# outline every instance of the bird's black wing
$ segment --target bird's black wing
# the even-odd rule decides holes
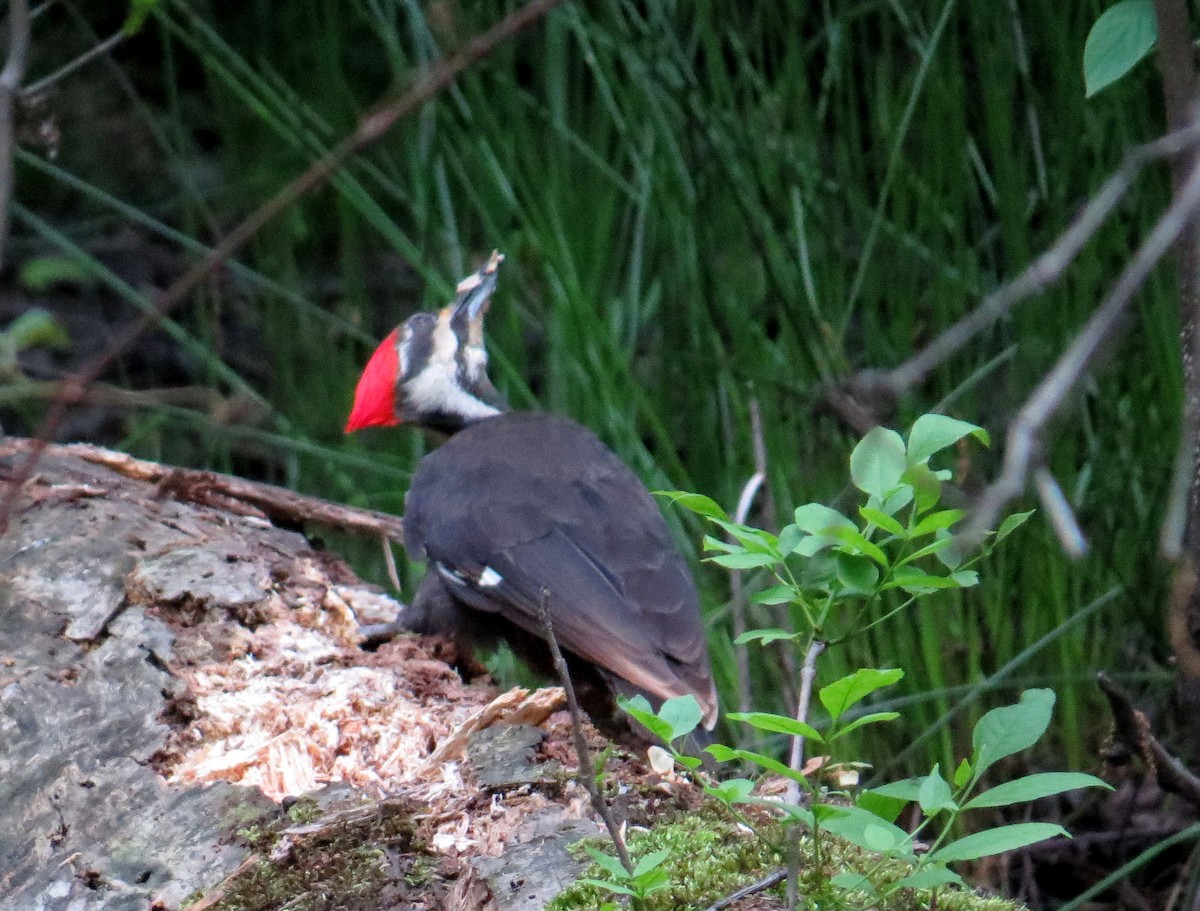
[[[412,553],[424,553],[459,597],[478,610],[494,612],[534,634],[542,635],[539,609],[543,589],[556,634],[563,647],[660,700],[692,692],[704,708],[707,722],[716,721],[716,703],[696,589],[656,504],[633,472],[584,427],[558,416],[526,413],[502,415],[472,424],[422,461],[406,500],[405,535]]]

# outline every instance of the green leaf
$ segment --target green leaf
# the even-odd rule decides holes
[[[853,527],[836,527],[830,533],[842,546],[840,550],[863,554],[869,557],[884,568],[888,568],[889,562],[883,551],[876,545],[868,540],[863,534]]]
[[[793,550],[801,556],[812,557],[834,543],[833,531],[839,528],[846,528],[857,531],[853,523],[835,509],[830,509],[818,503],[807,503],[796,509],[796,526],[803,532],[808,533],[808,537],[801,539]]]
[[[960,587],[967,588],[975,586],[979,583],[979,579],[978,572],[974,570],[958,570],[951,573],[949,578],[957,582]]]
[[[856,487],[868,494],[884,500],[891,491],[899,485],[907,464],[903,439],[895,431],[881,427],[875,427],[857,444],[850,457],[851,478]]]
[[[670,856],[670,850],[663,849],[646,855],[640,859],[634,864],[634,868],[631,875],[635,878],[641,877],[658,867]]]
[[[793,523],[786,526],[781,530],[777,540],[777,547],[780,554],[786,556],[792,553],[800,542],[803,536],[803,532],[798,526]]]
[[[924,778],[918,777],[901,780],[870,789],[868,793],[872,793],[880,796],[893,798],[908,802],[918,801],[920,788]]]
[[[1005,538],[1022,525],[1034,514],[1034,510],[1024,512],[1011,514],[1005,518],[996,534],[994,541],[997,543]]]
[[[774,556],[764,553],[753,553],[746,551],[736,553],[728,553],[705,558],[706,562],[711,562],[729,569],[750,569],[774,564],[778,561]]]
[[[941,482],[933,471],[924,462],[908,466],[903,476],[903,480],[912,486],[913,490],[917,513],[922,514],[936,506],[941,496]]]
[[[837,720],[850,708],[875,691],[898,682],[905,674],[900,668],[888,669],[861,668],[853,673],[830,683],[819,690],[819,698],[833,720]]]
[[[937,559],[948,569],[955,571],[963,562],[965,557],[959,544],[948,532],[938,532],[937,543],[944,541],[950,542],[936,551]]]
[[[732,749],[720,744],[713,744],[706,748],[707,752],[720,762],[726,762],[738,760],[751,762],[801,784],[808,786],[807,778],[799,772],[792,769],[784,763],[772,757],[751,751],[739,749]]]
[[[914,496],[913,487],[902,479],[902,483],[884,500],[872,497],[868,499],[867,507],[875,508],[887,515],[894,516],[901,510],[913,502]]]
[[[681,696],[670,698],[663,703],[657,714],[660,719],[670,725],[671,734],[668,740],[673,741],[690,733],[700,724],[703,714],[694,696],[688,694]]]
[[[93,284],[95,274],[87,264],[77,259],[65,256],[49,255],[33,257],[24,261],[19,269],[18,281],[25,289],[35,293],[44,293],[59,285],[84,285]]]
[[[858,717],[832,735],[826,738],[831,742],[851,733],[856,730],[866,725],[894,720],[900,716],[899,712],[889,711],[868,714]]]
[[[891,515],[868,506],[862,506],[859,511],[861,517],[890,534],[905,539],[910,535],[901,523],[894,519]]]
[[[729,804],[745,802],[753,790],[754,782],[744,778],[733,778],[721,782],[715,787],[705,787],[705,792]]]
[[[789,603],[797,599],[797,590],[789,584],[778,584],[767,588],[754,594],[751,598],[752,602],[758,604],[773,605]]]
[[[1157,40],[1157,24],[1152,0],[1123,0],[1103,12],[1090,29],[1084,48],[1083,63],[1086,97],[1091,97],[1123,76],[1151,51]]]
[[[585,877],[576,881],[594,887],[600,888],[610,893],[637,897],[638,893],[630,887],[611,882]]]
[[[801,737],[823,743],[823,737],[816,729],[805,723],[789,717],[770,713],[758,712],[743,713],[728,713],[727,717],[732,720],[745,722],[758,729],[774,733],[782,733]]]
[[[930,575],[910,566],[900,567],[894,572],[892,580],[881,586],[881,590],[886,590],[898,587],[911,594],[922,594],[937,590],[958,588],[962,587],[960,583],[952,578]]]
[[[961,788],[966,785],[972,776],[973,770],[972,766],[969,760],[964,758],[960,763],[955,772],[953,778],[953,783],[956,788]]]
[[[970,835],[949,844],[930,855],[930,860],[942,863],[976,859],[1018,849],[1059,835],[1070,836],[1061,825],[1035,822],[1001,826]]]
[[[1071,790],[1089,787],[1102,787],[1112,791],[1112,786],[1097,777],[1085,773],[1069,772],[1053,772],[1032,774],[996,786],[976,796],[965,804],[964,809],[1007,806],[1016,803],[1027,802]]]
[[[863,791],[856,799],[856,805],[889,822],[894,822],[899,816],[909,801],[882,795],[872,791]]]
[[[14,319],[0,335],[7,338],[11,345],[11,350],[18,352],[34,347],[43,347],[62,350],[70,347],[70,339],[63,325],[48,311],[42,308],[32,308]]]
[[[798,507],[794,513],[795,523],[799,529],[810,534],[820,534],[837,527],[855,528],[854,523],[838,511],[818,503],[810,503]]]
[[[942,529],[947,529],[963,518],[965,510],[951,509],[934,512],[927,515],[916,525],[911,534],[912,537],[918,537],[936,532]]]
[[[951,884],[966,888],[966,885],[960,876],[947,868],[937,864],[931,864],[894,882],[893,886],[903,888],[928,889]]]
[[[676,490],[661,490],[653,492],[658,496],[666,497],[674,503],[702,516],[714,519],[728,520],[728,516],[722,507],[710,498],[701,494]]]
[[[838,581],[849,592],[863,594],[871,594],[879,578],[879,569],[871,560],[864,556],[839,553],[836,560]]]
[[[953,799],[951,785],[940,775],[940,764],[936,764],[930,774],[923,779],[918,791],[918,802],[925,815],[932,817],[944,810],[956,809],[957,805]]]
[[[1030,689],[1022,693],[1019,702],[1013,705],[994,709],[985,714],[975,726],[972,737],[976,774],[980,775],[998,760],[1030,747],[1040,739],[1049,725],[1055,700],[1055,693],[1048,689]]]
[[[618,881],[626,881],[629,877],[629,872],[625,870],[619,859],[613,856],[602,852],[590,845],[585,844],[584,848],[595,863]]]
[[[923,464],[934,454],[956,443],[965,436],[972,435],[979,439],[985,446],[990,445],[990,438],[987,432],[981,427],[943,415],[927,414],[918,418],[910,431],[907,449],[907,464]]]
[[[831,877],[829,882],[838,888],[847,891],[860,891],[870,894],[875,894],[875,888],[871,881],[864,874],[848,872],[840,872]]]
[[[746,549],[755,552],[777,554],[777,538],[767,531],[750,526],[727,521],[715,518],[711,518],[712,522],[724,530],[733,538]]]
[[[908,856],[912,854],[911,838],[904,830],[858,806],[841,806],[819,805],[835,812],[819,823],[821,828],[868,850],[900,856]]]
[[[928,544],[923,546],[898,562],[898,566],[907,564],[920,559],[926,556],[937,554],[951,546],[954,539],[949,536],[945,536],[933,541]]]
[[[759,641],[764,645],[780,640],[792,640],[801,634],[791,633],[785,630],[777,628],[769,628],[771,629],[751,630],[740,635],[734,640],[734,644],[740,645],[755,641]]]
[[[659,718],[650,705],[647,699],[641,695],[637,695],[631,698],[617,697],[618,705],[627,713],[662,741],[669,743],[671,739],[672,728],[669,722]]]
[[[702,540],[702,546],[705,551],[718,551],[728,553],[742,552],[743,548],[739,545],[731,543],[725,540],[706,534]]]

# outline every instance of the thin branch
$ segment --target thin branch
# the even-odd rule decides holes
[[[268,222],[308,193],[325,183],[350,157],[378,140],[401,118],[416,111],[451,84],[465,69],[489,55],[496,47],[546,15],[563,0],[530,0],[448,57],[441,59],[404,94],[384,101],[363,116],[353,133],[295,178],[224,237],[203,260],[183,275],[162,293],[153,312],[145,314],[118,333],[104,351],[81,366],[66,379],[64,392],[40,426],[35,445],[22,465],[15,471],[14,480],[0,504],[0,534],[6,529],[18,491],[31,475],[41,453],[57,430],[68,409],[101,374],[148,329],[174,308]],[[14,0],[13,9],[25,8],[25,0]],[[0,151],[4,136],[0,132]]]
[[[750,712],[751,704],[749,657],[747,644],[735,644],[746,631],[746,611],[747,601],[743,585],[742,570],[734,569],[731,573],[732,616],[738,681],[738,705],[741,712]],[[741,525],[745,524],[757,493],[766,481],[767,475],[766,456],[761,416],[757,399],[752,397],[749,402],[751,431],[755,470],[743,488],[733,518],[734,522]]]
[[[796,714],[796,718],[799,722],[807,724],[817,660],[828,645],[822,640],[814,638],[808,648],[801,672],[801,685]],[[797,838],[791,838],[787,869],[787,907],[795,910],[799,896],[799,844]],[[789,761],[790,768],[797,773],[802,771],[804,764],[804,738],[796,734],[792,740]],[[786,801],[796,807],[800,802],[800,787],[797,781],[789,780],[786,793]],[[790,827],[794,835],[795,825]]]
[[[9,52],[4,68],[0,72],[0,269],[3,268],[9,229],[9,211],[13,193],[13,163],[15,136],[16,103],[27,65],[31,31],[31,18],[27,0],[9,0]]]
[[[623,867],[631,874],[634,868],[620,830],[596,784],[596,771],[587,743],[582,724],[582,715],[566,663],[558,643],[549,612],[549,590],[542,588],[539,609],[541,622],[554,665],[566,695],[572,721],[572,733],[579,764],[578,779],[587,792],[594,810],[604,823]]]
[[[744,887],[708,906],[704,911],[724,911],[743,899],[775,886],[784,879],[787,874],[786,868],[781,868],[761,879]]]
[[[1149,163],[1175,156],[1200,144],[1200,124],[1194,124],[1128,151],[1122,164],[1105,182],[1062,235],[1018,276],[987,296],[978,306],[906,362],[888,371],[865,371],[855,378],[851,385],[858,398],[881,398],[891,401],[919,385],[938,367],[959,351],[977,334],[990,326],[1023,300],[1045,291],[1059,280],[1073,261],[1125,196],[1138,172]]]
[[[95,59],[107,53],[121,43],[127,36],[125,32],[121,30],[95,45],[55,71],[39,80],[26,86],[19,91],[22,99],[35,97],[51,87],[57,82],[78,70]]]
[[[801,672],[801,685],[796,714],[797,721],[806,724],[811,701],[812,689],[816,673],[815,662],[826,647],[826,642],[815,638],[808,648]],[[801,772],[804,765],[804,738],[797,735],[792,739],[789,764],[792,771]],[[789,781],[786,798],[789,804],[798,805],[800,801],[799,782]]]
[[[158,485],[160,493],[182,501],[213,505],[238,514],[258,516],[294,525],[311,523],[353,534],[378,536],[403,545],[403,522],[401,518],[385,513],[333,503],[275,486],[209,471],[180,468],[135,458],[123,453],[85,443],[48,447],[52,451],[103,466],[125,477]],[[2,451],[6,453],[27,453],[35,447],[37,441],[8,438],[4,442]]]
[[[1097,675],[1097,683],[1109,701],[1114,720],[1114,735],[1145,762],[1164,791],[1180,796],[1196,809],[1200,811],[1200,778],[1190,772],[1180,760],[1167,751],[1154,735],[1146,715],[1135,708],[1129,694],[1106,674],[1102,672]]]
[[[1088,544],[1071,507],[1053,474],[1045,466],[1039,466],[1034,473],[1034,483],[1045,512],[1064,551],[1072,558],[1078,559],[1087,554]]]
[[[1004,464],[1000,477],[985,490],[964,534],[967,543],[979,540],[994,525],[1004,508],[1024,491],[1029,470],[1039,464],[1042,430],[1061,408],[1066,398],[1120,322],[1134,294],[1139,290],[1154,267],[1167,252],[1200,207],[1200,164],[1190,171],[1187,179],[1113,287],[1108,296],[1070,346],[1024,404],[1008,431]]]

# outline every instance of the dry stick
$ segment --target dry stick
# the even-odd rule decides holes
[[[85,444],[73,444],[49,448],[94,464],[101,465],[132,479],[160,485],[163,492],[185,501],[207,503],[220,499],[227,509],[235,503],[248,505],[261,514],[274,520],[298,524],[310,522],[354,534],[376,535],[403,545],[403,522],[401,518],[385,513],[337,504],[271,485],[209,471],[178,468],[135,458],[124,453]],[[6,440],[3,449],[29,452],[36,441]]]
[[[977,334],[991,325],[1019,302],[1045,290],[1059,280],[1068,267],[1121,201],[1141,168],[1152,162],[1174,156],[1200,143],[1200,124],[1194,124],[1128,151],[1119,169],[1113,173],[1089,201],[1068,229],[1018,276],[986,297],[979,306],[936,338],[911,359],[890,371],[870,371],[859,375],[852,385],[866,393],[883,394],[894,399],[920,384],[930,373],[960,350]]]
[[[121,30],[95,45],[49,75],[21,89],[19,96],[23,99],[33,98],[52,86],[57,82],[81,68],[93,60],[105,54],[118,45],[128,37],[125,31]]]
[[[1177,469],[1160,535],[1160,551],[1175,563],[1166,621],[1172,649],[1181,676],[1200,681],[1200,649],[1191,633],[1192,620],[1200,610],[1200,594],[1197,589],[1200,544],[1200,248],[1200,226],[1194,218],[1175,244],[1175,263],[1179,297],[1179,312],[1184,393]],[[1187,0],[1153,0],[1159,39],[1156,61],[1161,75],[1168,128],[1198,122],[1197,69],[1192,42],[1191,16]],[[1200,152],[1193,149],[1190,155],[1177,157],[1171,167],[1173,188],[1178,192]]]
[[[1130,750],[1141,758],[1154,774],[1163,790],[1180,796],[1196,809],[1200,811],[1200,778],[1190,772],[1180,760],[1167,751],[1152,733],[1149,721],[1144,713],[1134,708],[1132,700],[1128,693],[1105,673],[1101,672],[1097,676],[1097,683],[1109,701],[1114,720],[1114,736],[1127,745]]]
[[[819,656],[827,647],[824,641],[814,638],[808,648],[801,672],[801,685],[795,718],[806,725],[810,706],[813,684],[816,672],[815,664]],[[798,899],[799,851],[798,838],[789,839],[789,854],[787,870],[787,907],[794,910]],[[792,740],[789,762],[790,769],[801,773],[804,763],[804,738],[796,734]],[[800,804],[800,787],[797,781],[789,780],[786,795],[787,802],[795,806]]]
[[[324,183],[349,157],[381,138],[398,120],[416,110],[447,87],[468,67],[487,56],[494,48],[544,16],[563,0],[532,0],[436,64],[404,94],[385,101],[363,116],[354,132],[287,185],[231,231],[202,260],[163,292],[153,313],[147,313],[118,333],[109,346],[66,378],[63,392],[38,430],[35,446],[15,473],[14,482],[0,503],[0,535],[5,531],[19,488],[31,476],[39,456],[63,420],[67,410],[119,355],[168,312],[269,221],[297,200]],[[13,9],[24,8],[26,0],[14,0]]]
[[[739,712],[751,711],[750,675],[747,643],[736,644],[738,639],[746,632],[746,597],[742,582],[742,570],[734,569],[731,573],[732,605],[733,609],[732,615],[739,690]],[[755,497],[767,478],[765,447],[764,443],[761,416],[757,399],[751,398],[749,404],[752,441],[755,467],[755,472],[747,481],[740,495],[733,519],[736,524],[745,525]]]
[[[9,53],[4,68],[0,72],[0,269],[3,268],[9,228],[9,213],[13,192],[13,162],[15,135],[16,102],[20,92],[20,86],[25,74],[30,44],[31,23],[28,0],[9,0]]]
[[[565,660],[559,647],[549,612],[548,604],[550,592],[544,587],[541,592],[539,609],[541,622],[555,667],[566,695],[572,722],[572,732],[579,765],[578,779],[588,793],[593,808],[603,821],[613,843],[622,866],[631,874],[634,868],[627,850],[622,834],[596,785],[596,771],[590,755],[583,729],[582,715]]]
[[[1067,395],[1075,386],[1103,344],[1120,322],[1134,294],[1141,288],[1152,269],[1166,253],[1200,207],[1200,168],[1199,164],[1192,169],[1167,210],[1155,225],[1102,304],[1019,411],[1007,434],[1004,464],[1000,477],[985,490],[964,534],[967,543],[977,542],[995,523],[1003,509],[1024,490],[1029,469],[1040,467],[1040,432],[1062,406]]]
[[[742,888],[710,905],[704,911],[723,911],[742,899],[770,888],[782,881],[787,874],[786,868],[782,868],[761,879]]]

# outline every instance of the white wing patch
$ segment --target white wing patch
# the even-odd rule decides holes
[[[500,584],[504,581],[501,575],[489,566],[485,566],[478,579],[477,584],[481,587],[494,587]]]

